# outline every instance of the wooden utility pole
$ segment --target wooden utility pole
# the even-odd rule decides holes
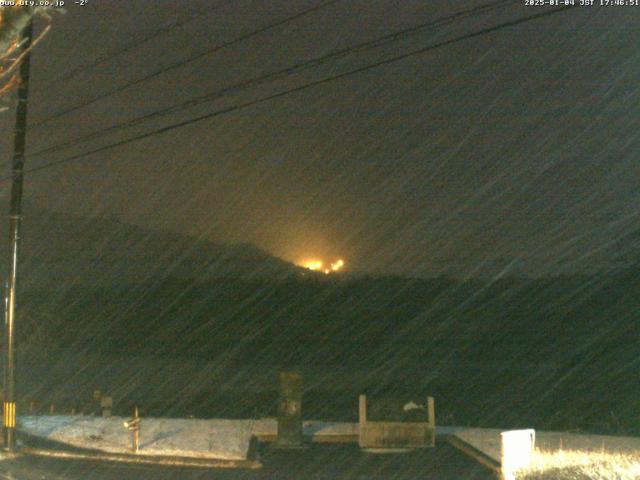
[[[19,84],[17,94],[16,120],[14,134],[14,152],[12,166],[12,180],[9,233],[10,249],[5,296],[5,349],[6,357],[4,383],[4,413],[3,417],[6,437],[5,448],[11,452],[14,448],[14,431],[16,424],[16,419],[14,356],[14,336],[16,309],[16,286],[18,262],[18,252],[22,212],[22,199],[25,153],[26,139],[27,110],[30,64],[30,52],[33,30],[33,25],[31,20],[21,33],[21,44],[17,54],[25,54],[20,66],[19,75]]]

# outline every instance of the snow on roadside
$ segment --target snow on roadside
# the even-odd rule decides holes
[[[218,420],[143,418],[141,422],[139,453],[145,455],[155,455],[240,460],[247,459],[250,442],[254,429],[253,420]],[[121,417],[61,416],[26,416],[19,419],[18,430],[30,435],[67,444],[74,447],[96,450],[111,453],[131,453],[131,432],[124,428],[123,423],[126,419]]]
[[[139,454],[237,460],[246,459],[249,451],[251,437],[275,436],[277,432],[277,421],[272,418],[249,420],[215,419],[188,419],[142,418],[141,422]],[[18,430],[28,435],[58,442],[74,447],[112,453],[131,453],[131,432],[124,428],[123,423],[126,419],[121,417],[65,416],[61,414],[52,416],[21,416],[18,421]],[[304,421],[304,434],[310,436],[357,435],[358,423]]]

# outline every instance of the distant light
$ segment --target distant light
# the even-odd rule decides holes
[[[302,267],[312,271],[320,271],[327,275],[333,273],[340,271],[344,267],[345,263],[344,260],[340,259],[332,263],[331,262],[327,268],[322,260],[308,260],[304,261],[299,264]]]
[[[340,259],[336,262],[331,264],[331,271],[337,272],[338,271],[344,266],[344,261],[341,259]]]
[[[318,260],[309,260],[311,261],[307,261],[303,262],[302,266],[307,269],[314,271],[322,270],[323,268],[323,262]]]

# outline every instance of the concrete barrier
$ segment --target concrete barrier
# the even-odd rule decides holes
[[[375,416],[373,420],[369,418],[366,394],[359,396],[359,436],[358,441],[360,448],[374,450],[411,449],[435,447],[435,412],[434,401],[432,397],[428,397],[425,405],[417,405],[411,401],[403,406],[412,405],[420,412],[421,421],[417,421],[415,413],[411,412],[411,416],[407,415],[408,410],[401,408],[389,408],[386,404],[384,408],[380,409],[381,413]],[[380,418],[380,415],[386,416],[388,418]],[[411,418],[407,422],[404,418]]]

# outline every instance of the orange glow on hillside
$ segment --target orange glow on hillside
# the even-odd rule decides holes
[[[341,258],[334,263],[331,264],[331,271],[337,272],[338,271],[342,269],[344,265],[344,262]]]
[[[344,267],[345,263],[343,259],[340,259],[336,261],[331,263],[326,267],[323,261],[315,259],[311,259],[300,262],[299,265],[309,270],[316,271],[320,271],[326,274],[334,273],[340,271]]]
[[[323,262],[319,260],[308,260],[303,262],[301,266],[310,270],[315,271],[322,270],[323,268]]]

